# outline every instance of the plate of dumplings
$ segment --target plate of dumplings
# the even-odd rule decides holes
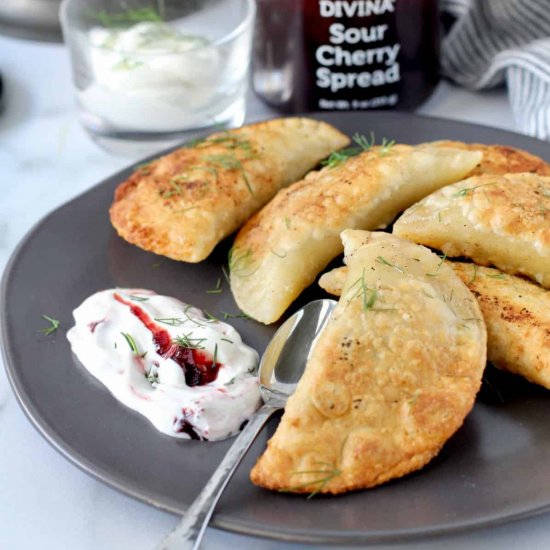
[[[34,425],[60,452],[82,469],[132,496],[179,514],[193,501],[232,443],[173,439],[156,432],[145,420],[122,406],[77,366],[64,335],[74,308],[86,296],[106,287],[149,288],[197,306],[229,323],[261,354],[280,323],[311,299],[330,296],[339,301],[312,349],[303,375],[284,412],[272,419],[250,450],[220,502],[213,520],[214,526],[236,532],[295,542],[350,544],[401,541],[502,523],[550,509],[550,436],[546,421],[550,413],[550,154],[549,144],[501,130],[401,113],[320,113],[270,120],[211,134],[120,172],[49,215],[26,236],[9,263],[2,286],[2,340],[10,380],[19,401]],[[62,329],[47,347],[39,338],[29,342],[29,326],[44,311],[57,311]],[[30,302],[27,294],[37,269],[41,272],[41,294]],[[36,372],[38,362],[48,377]]]

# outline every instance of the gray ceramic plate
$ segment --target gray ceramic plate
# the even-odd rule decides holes
[[[49,215],[30,232],[13,255],[3,278],[1,319],[3,351],[11,384],[27,416],[52,445],[79,467],[123,492],[162,508],[181,514],[194,499],[232,442],[214,443],[176,440],[160,434],[142,417],[121,405],[74,360],[64,334],[72,324],[72,310],[88,295],[108,287],[146,287],[207,309],[213,314],[238,311],[226,286],[222,295],[204,293],[215,286],[230,243],[222,243],[206,262],[196,265],[179,263],[144,252],[117,237],[108,220],[108,209],[116,185],[130,174],[131,168],[116,175]],[[437,458],[420,472],[378,488],[330,498],[306,498],[263,491],[248,482],[248,473],[278,422],[275,418],[256,442],[230,484],[217,509],[213,524],[222,529],[285,540],[346,544],[407,539],[489,525],[550,509],[550,400],[547,393],[514,377],[489,370],[476,406],[458,433],[449,441]],[[548,144],[514,134],[472,125],[396,113],[355,113],[318,116],[352,135],[355,131],[412,143],[443,138],[506,144],[523,148],[550,160]],[[237,318],[233,323],[247,342],[261,352],[276,328],[262,326],[252,321]],[[44,337],[37,332],[43,325],[42,312],[61,320],[61,327],[54,336]],[[323,293],[311,287],[299,302]]]

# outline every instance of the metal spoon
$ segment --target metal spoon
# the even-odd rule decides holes
[[[310,352],[316,339],[325,326],[336,303],[334,300],[324,299],[311,302],[298,311],[283,323],[267,346],[259,366],[260,390],[264,404],[251,418],[201,492],[189,508],[184,518],[155,550],[183,550],[198,549],[204,533],[218,501],[227,484],[248,450],[267,421],[274,412],[285,407],[287,399],[293,392],[303,372]]]

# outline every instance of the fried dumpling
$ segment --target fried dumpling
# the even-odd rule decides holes
[[[506,273],[526,275],[546,287],[550,287],[550,178],[531,174],[509,174],[505,175],[485,175],[473,177],[438,190],[407,210],[394,224],[393,231],[395,235],[441,250],[448,256],[467,256],[479,265],[493,265]]]
[[[239,307],[252,318],[267,324],[276,321],[299,294],[314,281],[319,272],[342,251],[340,232],[347,228],[374,229],[383,227],[391,222],[398,213],[434,190],[462,178],[478,164],[481,158],[481,153],[423,144],[419,146],[398,145],[371,149],[336,166],[327,166],[320,171],[311,173],[304,179],[279,192],[275,198],[245,224],[236,237],[229,262],[232,292]]]
[[[455,272],[470,289],[477,299],[486,323],[488,336],[488,360],[497,367],[521,375],[530,381],[550,389],[550,292],[541,287],[522,278],[505,274],[495,269],[459,262],[453,262],[452,266]]]
[[[516,276],[505,274],[496,269],[479,266],[473,263],[448,262],[448,264],[469,288],[478,301],[487,327],[487,358],[494,366],[522,376],[528,380],[550,389],[550,292],[536,284]],[[340,296],[348,274],[348,267],[342,267],[323,274],[319,280],[319,286],[332,295]]]
[[[438,256],[427,249],[389,234],[347,230],[343,234],[348,274],[340,300],[315,345],[295,393],[289,400],[278,428],[251,473],[252,482],[265,488],[304,493],[339,493],[355,489],[371,487],[421,468],[437,454],[443,445],[460,426],[472,407],[479,388],[486,358],[486,331],[478,304],[466,286]]]
[[[198,262],[206,258],[218,242],[236,230],[255,212],[271,199],[280,189],[301,178],[334,150],[344,146],[350,141],[346,136],[327,123],[305,118],[283,118],[255,124],[216,134],[192,146],[181,148],[136,170],[134,174],[117,188],[110,212],[111,221],[120,236],[129,242],[147,250],[178,260]]]
[[[490,145],[475,143],[467,143],[456,141],[439,141],[434,143],[439,146],[478,151],[483,152],[483,158],[479,164],[468,176],[487,174],[496,174],[501,175],[511,173],[534,173],[544,176],[550,176],[550,165],[541,158],[523,150],[508,146],[502,145]]]

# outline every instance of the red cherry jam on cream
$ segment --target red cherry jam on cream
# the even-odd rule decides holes
[[[213,359],[208,358],[207,354],[197,349],[180,345],[172,340],[168,331],[155,324],[142,308],[135,304],[122,298],[119,294],[115,293],[114,298],[119,302],[128,306],[133,315],[137,317],[151,333],[158,353],[164,357],[169,358],[176,362],[182,369],[185,375],[185,379],[188,386],[204,385],[211,382],[216,379],[221,364],[213,361]]]
[[[88,371],[105,385],[117,400],[145,416],[161,432],[177,438],[211,440],[223,439],[235,434],[260,405],[259,383],[255,373],[258,360],[258,354],[243,343],[239,334],[228,324],[205,317],[202,311],[173,298],[138,289],[112,289],[99,292],[89,297],[74,312],[75,326],[66,333],[73,352]]]

